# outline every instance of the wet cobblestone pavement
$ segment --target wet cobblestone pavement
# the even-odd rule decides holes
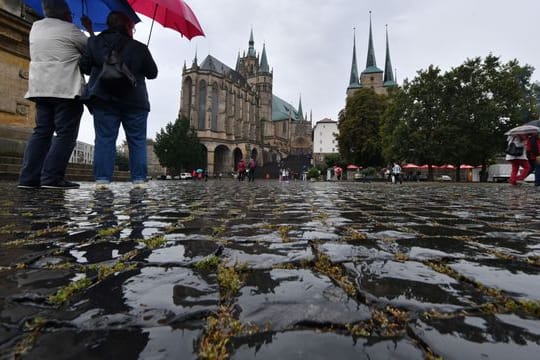
[[[530,185],[421,183],[403,184],[316,183],[261,181],[251,184],[225,180],[204,182],[152,181],[147,189],[132,189],[129,183],[114,184],[110,190],[95,190],[93,183],[83,183],[80,190],[19,190],[10,182],[0,183],[0,303],[0,358],[49,359],[186,359],[222,358],[241,359],[463,359],[539,359],[540,347],[540,192]]]

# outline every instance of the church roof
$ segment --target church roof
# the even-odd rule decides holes
[[[385,66],[385,70],[383,82],[383,86],[387,87],[390,86],[395,86],[397,85],[395,81],[394,80],[393,71],[391,62],[389,45],[388,34],[388,30],[386,27],[386,51]]]
[[[269,67],[266,52],[265,48],[265,44],[263,44],[263,48],[261,58],[259,70],[259,72],[263,72],[268,73],[269,71]]]
[[[359,79],[357,67],[356,52],[356,47],[355,34],[354,32],[353,39],[353,55],[351,69],[350,79],[349,88],[357,88],[361,87],[359,81]]]
[[[296,109],[290,104],[278,97],[274,95],[272,97],[272,121],[286,120],[290,117],[293,121],[298,120],[298,113]]]
[[[368,45],[368,51],[366,63],[366,69],[362,72],[363,74],[374,73],[382,73],[383,71],[377,67],[376,62],[374,47],[373,43],[372,28],[371,15],[371,11],[370,13],[369,38]]]
[[[216,58],[209,54],[203,61],[200,66],[200,69],[217,73],[223,75],[231,77],[232,80],[242,83],[246,83],[246,79],[238,72],[232,69],[226,65]]]

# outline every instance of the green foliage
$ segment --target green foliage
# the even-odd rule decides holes
[[[206,156],[205,149],[200,142],[195,129],[191,127],[187,118],[181,117],[173,123],[168,123],[165,128],[161,130],[156,136],[156,140],[154,146],[154,150],[159,160],[161,165],[173,170],[176,173],[201,167],[206,163]]]
[[[194,267],[198,270],[208,272],[217,269],[218,265],[222,262],[221,261],[219,257],[215,255],[211,255],[201,260],[194,264]]]
[[[467,60],[461,65],[443,74],[438,67],[431,66],[426,70],[419,71],[417,76],[410,82],[406,81],[402,88],[391,93],[388,100],[388,107],[380,131],[382,142],[382,152],[386,161],[404,161],[422,164],[486,164],[503,148],[505,139],[504,132],[510,128],[522,124],[536,115],[536,100],[530,80],[533,69],[529,65],[521,66],[515,59],[503,65],[498,57],[489,54],[485,59],[477,58]]]
[[[343,160],[347,163],[360,164],[363,166],[378,166],[383,164],[381,150],[381,140],[379,134],[379,129],[383,114],[387,105],[387,100],[385,96],[376,94],[372,89],[360,89],[347,99],[347,103],[344,111],[340,112],[338,125],[339,131],[337,138],[340,154]]]
[[[338,166],[342,166],[344,162],[343,161],[340,154],[329,154],[325,156],[324,160],[327,167],[332,167],[338,165]]]
[[[320,175],[320,170],[315,167],[313,167],[309,169],[307,174],[308,178],[312,179],[318,179]]]
[[[87,288],[87,287],[91,285],[91,281],[87,278],[83,278],[73,282],[66,286],[61,288],[54,294],[49,296],[48,301],[55,305],[61,305],[69,300],[75,293]]]
[[[121,148],[117,148],[116,156],[115,161],[115,166],[121,171],[129,171],[129,160],[127,154],[122,151]]]

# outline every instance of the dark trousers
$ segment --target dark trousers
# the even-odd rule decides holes
[[[36,102],[36,125],[26,146],[19,180],[19,184],[37,186],[54,184],[64,180],[67,164],[74,148],[78,134],[80,121],[83,111],[83,105],[80,101],[72,99],[46,98],[38,98]]]
[[[251,168],[249,169],[248,178],[248,182],[254,182],[255,176],[255,168]]]

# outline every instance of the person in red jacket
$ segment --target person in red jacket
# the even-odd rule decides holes
[[[535,172],[535,186],[540,186],[540,164],[538,164],[538,156],[540,153],[540,142],[538,138],[538,134],[529,134],[527,139],[526,146],[527,159],[528,159],[531,168],[530,173]]]
[[[243,159],[240,159],[237,165],[238,179],[240,181],[244,181],[246,173],[246,167],[245,163]]]

